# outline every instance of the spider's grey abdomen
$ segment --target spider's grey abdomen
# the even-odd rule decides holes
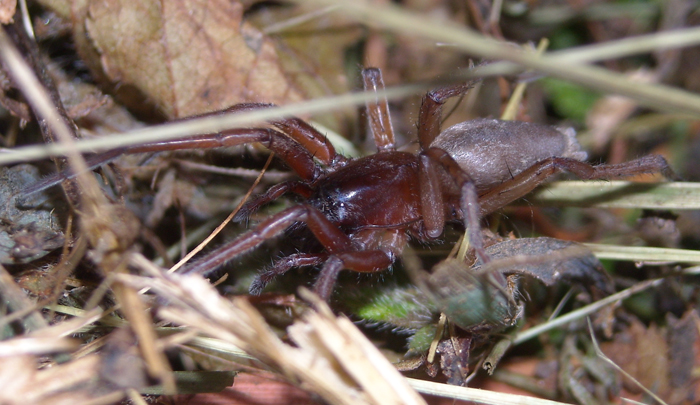
[[[478,189],[489,188],[506,181],[541,160],[551,157],[565,157],[583,161],[588,157],[575,138],[575,131],[571,128],[562,128],[519,121],[505,121],[493,119],[476,119],[457,124],[441,132],[431,145],[446,151],[473,180]]]

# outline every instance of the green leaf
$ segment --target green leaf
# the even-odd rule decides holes
[[[558,114],[567,119],[582,123],[593,106],[600,96],[597,93],[580,86],[561,80],[553,78],[544,78],[541,82],[542,87],[549,96],[554,109]]]

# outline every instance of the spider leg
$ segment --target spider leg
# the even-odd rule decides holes
[[[328,259],[328,253],[308,254],[300,253],[298,254],[293,254],[282,258],[276,261],[269,267],[260,273],[254,280],[249,289],[250,294],[255,295],[260,295],[267,284],[273,280],[276,277],[285,273],[289,270],[295,267],[314,266],[320,265]]]
[[[314,157],[329,167],[344,164],[347,160],[344,156],[337,154],[334,148],[327,138],[305,122],[297,118],[288,118],[271,122],[284,133],[266,128],[245,128],[222,131],[218,133],[197,135],[180,139],[156,142],[115,149],[86,157],[91,170],[107,163],[123,154],[167,151],[202,148],[213,148],[259,142],[275,153],[293,170],[303,179],[309,181],[316,179],[321,173],[314,161]],[[67,171],[51,175],[23,190],[23,195],[29,195],[56,185],[65,180],[75,177],[74,173]],[[226,110],[186,118],[181,121],[233,112],[241,112],[256,109],[273,107],[273,104],[253,103],[235,105]]]
[[[387,229],[378,228],[374,229],[364,229],[349,236],[357,247],[351,251],[334,252],[325,263],[314,286],[315,292],[324,299],[328,300],[333,290],[334,285],[341,270],[346,269],[356,272],[367,273],[377,272],[389,268],[401,253],[408,241],[408,236],[404,229]]]
[[[262,144],[273,152],[279,157],[301,178],[308,181],[312,181],[320,176],[321,170],[314,161],[314,156],[300,143],[280,132],[273,129],[261,128],[245,128],[223,131],[218,133],[198,135],[181,139],[150,143],[112,150],[87,157],[87,161],[90,169],[103,165],[123,154],[156,152],[192,149],[204,149],[239,145],[257,142]],[[67,171],[54,174],[24,189],[23,195],[29,195],[56,185],[61,181],[75,177],[74,173]]]
[[[445,216],[444,201],[436,166],[436,162],[427,155],[421,155],[419,166],[419,180],[421,204],[421,213],[423,218],[423,222],[429,237],[436,238],[442,234],[445,223]]]
[[[354,244],[351,238],[330,221],[322,212],[312,206],[298,205],[287,209],[266,219],[254,229],[212,251],[201,259],[183,268],[179,273],[186,274],[200,274],[205,276],[215,271],[228,261],[256,247],[264,242],[281,234],[291,226],[298,222],[304,222],[314,235],[327,251],[329,255],[327,263],[322,270],[315,289],[324,300],[329,298],[338,273],[341,269],[348,269],[360,272],[370,272],[382,270],[390,266],[394,260],[394,254],[381,249],[371,250],[363,250]],[[314,260],[308,256],[299,260]],[[338,269],[338,262],[342,264]]]
[[[314,157],[327,166],[331,166],[345,162],[347,158],[338,154],[328,139],[309,124],[299,118],[293,117],[283,119],[273,120],[269,122],[300,144]],[[264,103],[240,103],[220,112],[209,113],[201,115],[199,117],[208,115],[235,112],[241,112],[274,107],[274,104]]]
[[[291,192],[293,193],[307,198],[310,197],[313,191],[309,185],[303,182],[295,181],[290,181],[278,184],[271,187],[264,193],[251,198],[239,211],[233,219],[234,223],[246,219],[260,208],[260,207],[273,201],[287,193]]]
[[[234,240],[219,247],[210,252],[202,258],[182,268],[180,273],[187,274],[197,273],[205,276],[213,272],[228,261],[256,247],[264,242],[281,234],[292,225],[298,222],[306,222],[313,231],[316,227],[312,226],[313,219],[308,218],[310,212],[319,211],[313,208],[301,205],[297,205],[282,211],[264,220],[253,229],[245,233]],[[331,238],[335,235],[327,235],[319,231],[323,239]],[[343,232],[336,228],[339,234]],[[319,216],[324,216],[319,212]]]
[[[279,259],[269,268],[258,275],[251,285],[249,290],[252,295],[259,295],[267,284],[276,277],[285,273],[293,267],[316,266],[324,263],[314,287],[315,292],[324,300],[328,300],[331,294],[340,271],[346,269],[358,272],[375,272],[388,268],[394,261],[393,254],[380,249],[373,250],[360,250],[329,255],[328,253],[310,254],[295,254]]]
[[[38,192],[40,192],[56,185],[63,181],[75,178],[78,175],[69,168],[69,169],[51,174],[21,190],[22,196],[26,197]],[[108,163],[109,163],[126,152],[127,148],[116,148],[106,152],[86,157],[87,170],[93,170]]]
[[[366,112],[369,126],[369,130],[372,134],[376,145],[379,152],[395,150],[395,138],[389,109],[387,100],[385,96],[377,94],[378,91],[383,91],[385,87],[381,70],[376,68],[367,68],[362,71],[365,92],[375,92],[375,100],[366,102]]]
[[[314,286],[314,291],[323,299],[327,301],[330,297],[334,285],[341,270],[348,269],[357,272],[363,272],[367,273],[380,271],[386,269],[391,266],[395,259],[395,255],[384,250],[377,249],[375,250],[360,250],[352,252],[345,252],[332,255],[328,259],[320,271],[319,276]]]
[[[569,158],[553,157],[542,160],[517,175],[513,179],[509,180],[479,196],[480,208],[481,215],[486,215],[527,194],[551,176],[564,171],[569,172],[584,180],[605,179],[611,179],[623,177],[628,177],[645,173],[660,173],[671,180],[678,178],[664,158],[658,155],[649,155],[627,162],[616,164],[594,166],[588,163]]]
[[[418,128],[418,137],[420,146],[424,150],[428,149],[436,137],[440,134],[441,128],[442,112],[442,108],[447,99],[465,93],[475,85],[479,80],[472,80],[461,83],[436,89],[429,92],[424,96],[419,113]]]
[[[432,185],[427,187],[421,183],[421,193],[424,188],[431,188],[435,193],[439,191],[439,180],[436,173],[431,175],[430,171],[435,172],[437,167],[441,167],[449,173],[451,177],[455,179],[460,189],[460,206],[462,211],[464,223],[467,229],[470,243],[482,263],[486,263],[490,260],[484,249],[481,231],[479,200],[474,182],[444,150],[437,148],[431,148],[422,153],[421,160],[421,172]],[[427,227],[432,222],[436,222],[439,216],[434,212],[427,212],[426,207],[422,206],[424,224],[426,220],[426,211],[428,219]],[[422,204],[431,198],[422,196]],[[439,209],[445,209],[441,205]],[[436,228],[432,228],[434,233]]]
[[[272,122],[277,128],[281,130],[304,147],[312,156],[320,161],[325,165],[331,167],[340,166],[347,163],[347,158],[337,153],[334,147],[326,137],[309,124],[298,118],[289,118],[282,120],[277,120]]]
[[[272,151],[303,179],[310,181],[318,177],[321,173],[320,169],[313,160],[313,156],[299,143],[278,131],[264,128],[243,128],[223,131],[218,133],[199,135],[181,139],[139,145],[128,148],[128,153],[156,152],[189,149],[204,149],[239,145],[257,142]]]

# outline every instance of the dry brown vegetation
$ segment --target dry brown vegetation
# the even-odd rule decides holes
[[[698,403],[699,331],[697,265],[700,261],[700,164],[700,8],[696,1],[543,1],[362,1],[316,0],[281,2],[179,0],[155,1],[91,0],[16,2],[0,0],[0,196],[0,403],[312,403],[355,404],[452,403],[453,399],[487,403],[621,403],[625,397],[646,403]],[[344,274],[329,305],[304,289],[313,283],[315,269],[292,270],[256,298],[246,292],[257,271],[299,247],[283,237],[230,264],[222,281],[167,273],[247,198],[294,175],[260,146],[250,145],[211,151],[183,151],[119,156],[93,173],[85,167],[92,154],[136,144],[248,126],[293,113],[314,123],[348,157],[373,153],[359,106],[374,95],[360,92],[359,71],[365,65],[383,69],[399,144],[413,151],[420,95],[437,84],[484,76],[480,85],[452,104],[445,125],[486,116],[574,127],[592,162],[620,163],[649,153],[662,154],[685,181],[671,182],[646,174],[629,182],[558,181],[485,219],[484,237],[491,242],[517,239],[515,251],[492,254],[500,260],[483,271],[505,272],[516,267],[521,292],[497,288],[486,278],[469,273],[464,261],[443,261],[460,250],[459,232],[447,232],[439,245],[414,245],[393,271],[370,275]],[[182,120],[245,102],[275,103],[279,108]],[[28,194],[43,177],[69,170],[80,174],[57,185]],[[475,291],[494,297],[483,302],[467,301],[465,314],[452,309],[448,300]],[[566,252],[551,241],[543,254],[533,236],[587,243]],[[212,242],[212,247],[247,230],[247,223],[228,224]],[[252,216],[252,224],[293,203],[284,197]],[[587,287],[609,282],[611,296]],[[470,70],[471,62],[487,62]]]

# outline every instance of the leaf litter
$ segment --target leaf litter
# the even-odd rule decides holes
[[[229,367],[250,371],[266,369],[334,403],[418,403],[422,402],[345,317],[334,315],[313,299],[280,299],[303,282],[286,278],[264,300],[222,297],[207,283],[163,275],[131,247],[133,238],[148,256],[184,254],[187,236],[205,223],[204,218],[228,212],[247,187],[239,179],[197,174],[182,169],[167,153],[156,156],[121,158],[100,171],[103,199],[126,202],[138,222],[121,230],[111,228],[116,219],[132,215],[112,204],[82,201],[95,206],[84,213],[90,224],[68,230],[65,204],[45,209],[45,194],[34,195],[39,204],[21,212],[7,204],[5,221],[34,243],[18,257],[9,255],[8,269],[24,292],[9,280],[0,294],[11,303],[3,316],[2,369],[15,371],[1,375],[4,400],[11,403],[22,397],[32,403],[92,402],[111,403],[127,396],[139,400],[135,390],[159,383],[164,393],[184,382],[170,370],[178,364],[194,374],[210,359],[227,359]],[[180,118],[252,101],[288,104],[326,92],[341,93],[353,88],[347,65],[381,64],[390,85],[467,67],[466,58],[386,30],[363,27],[347,16],[317,17],[272,37],[250,23],[244,12],[255,16],[255,9],[238,2],[73,2],[52,6],[72,30],[70,37],[92,83],[81,82],[80,66],[48,62],[69,114],[79,125],[82,137],[127,130],[164,118]],[[690,403],[697,398],[697,289],[692,275],[681,275],[673,262],[624,264],[605,260],[602,264],[585,248],[570,255],[553,253],[574,245],[555,239],[518,238],[496,242],[489,248],[497,263],[489,269],[471,268],[463,262],[441,263],[449,252],[418,250],[419,268],[433,269],[424,284],[401,276],[350,277],[332,309],[346,312],[386,353],[405,354],[407,335],[412,335],[411,355],[426,356],[436,334],[439,312],[448,313],[446,326],[439,338],[440,366],[410,372],[425,379],[427,373],[457,385],[482,383],[470,375],[489,360],[492,346],[520,330],[644,280],[668,275],[667,287],[647,292],[594,317],[603,351],[640,383],[671,403]],[[595,354],[584,322],[575,321],[537,338],[527,349],[555,368],[525,377],[525,387],[549,380],[551,399],[602,404],[626,396],[644,400],[644,393],[602,363]],[[616,133],[621,125],[647,115],[628,99],[623,105],[602,101],[588,118],[590,133],[580,135],[613,161],[653,148],[679,157],[678,146],[663,138],[668,133],[692,144],[698,123],[684,118],[673,127],[661,125],[626,138]],[[594,227],[612,243],[624,243],[626,219],[620,214],[605,216],[588,209],[570,218],[548,208],[531,207],[557,219],[557,238],[582,225]],[[267,156],[258,148],[240,148],[208,155],[199,153],[177,154],[181,158],[259,168]],[[674,228],[673,246],[697,250],[697,238],[686,228],[697,221],[690,212],[681,212],[679,219],[660,213],[645,213],[645,221]],[[501,79],[483,84],[478,113],[459,111],[457,120],[469,119],[471,114],[496,116],[511,83]],[[495,36],[505,35],[479,19],[475,1],[467,6],[448,3],[429,10],[439,18],[465,19]],[[29,120],[26,102],[14,81],[3,81],[0,102],[20,119],[1,114],[2,124]],[[635,34],[644,24],[623,13],[618,25],[593,20],[587,21],[598,42],[620,37],[620,26]],[[307,51],[314,58],[292,60],[304,51],[303,32],[310,27],[315,34],[351,27],[324,51]],[[518,119],[551,120],[544,108],[547,91],[533,84],[517,115]],[[60,291],[79,299],[53,304],[44,288],[27,282],[23,270],[62,274],[75,266],[77,272],[50,280],[47,292]],[[244,349],[256,362],[236,351],[192,355],[194,332]],[[690,2],[677,1],[662,11],[666,28],[692,26]],[[506,209],[511,224],[493,217],[496,227],[544,231],[534,219]],[[468,291],[485,309],[468,313],[466,321],[447,301]],[[692,48],[664,59],[663,69],[691,65]],[[638,237],[631,242],[666,245],[670,236],[647,235],[640,224]],[[336,129],[360,143],[358,127],[346,119],[335,122]],[[639,63],[630,58],[605,65],[610,71],[633,72]],[[535,31],[527,26],[520,33],[506,32],[510,40],[522,42]],[[36,180],[36,168],[16,166],[2,170],[32,173],[22,184]],[[241,274],[223,292],[245,288],[246,277]],[[500,21],[529,21],[504,8]],[[568,28],[566,20],[548,26],[551,36]],[[89,238],[88,259],[81,260],[80,238]],[[400,125],[411,140],[413,119],[408,115]],[[300,83],[299,71],[317,82],[316,90]],[[70,327],[59,331],[37,321],[36,317]],[[494,378],[509,367],[509,354],[495,368]],[[693,83],[676,68],[677,83]],[[285,8],[273,10],[277,19],[286,17]],[[140,224],[146,224],[154,237],[145,236]],[[36,301],[18,299],[19,290]],[[254,259],[240,266],[259,268]],[[592,8],[608,6],[606,2],[592,2]],[[396,101],[398,111],[412,109]],[[674,77],[659,70],[654,77]],[[683,159],[673,159],[682,173]],[[532,16],[548,7],[533,7]],[[510,352],[523,356],[518,345]],[[17,187],[9,179],[2,187]]]

